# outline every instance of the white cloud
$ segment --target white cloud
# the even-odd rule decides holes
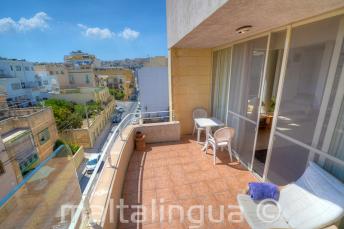
[[[17,24],[18,24],[18,28],[20,31],[24,31],[36,29],[40,29],[42,30],[48,28],[49,26],[47,22],[47,21],[51,19],[45,12],[40,12],[38,13],[37,13],[32,17],[28,19],[24,18],[20,18],[20,19]]]
[[[93,38],[102,39],[110,39],[114,37],[115,35],[115,33],[111,31],[111,30],[107,28],[102,28],[104,29],[97,27],[89,27],[85,25],[81,24],[78,24],[79,27],[84,30],[82,33],[84,36]]]
[[[2,32],[6,32],[15,28],[16,26],[16,22],[11,18],[3,18],[1,19],[0,20],[0,33]]]
[[[119,36],[122,37],[127,40],[130,40],[138,38],[138,36],[141,34],[137,31],[133,30],[130,28],[126,27],[123,31],[119,33]]]
[[[37,29],[43,30],[49,27],[48,22],[48,21],[52,19],[44,12],[38,12],[32,17],[28,19],[23,17],[18,20],[17,22],[13,20],[13,19],[9,17],[0,19],[0,32],[6,32],[11,30],[19,32],[28,31],[32,30]]]

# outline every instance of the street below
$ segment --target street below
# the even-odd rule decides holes
[[[85,158],[83,162],[82,162],[77,170],[81,191],[82,192],[83,192],[87,185],[92,174],[87,174],[86,171],[86,164],[88,160],[92,155],[101,153],[101,150],[103,146],[107,140],[110,136],[110,135],[116,128],[118,124],[119,123],[116,124],[112,123],[112,119],[110,119],[101,133],[98,137],[95,144],[93,148],[89,148],[84,150],[85,154]],[[119,107],[123,107],[125,111],[123,112],[122,117],[123,119],[127,114],[134,113],[137,107],[138,103],[139,102],[133,101],[116,101],[116,105]],[[101,171],[99,169],[98,173]]]

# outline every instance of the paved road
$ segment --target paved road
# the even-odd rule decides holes
[[[109,120],[102,132],[98,137],[95,143],[93,148],[91,148],[85,149],[85,159],[84,163],[82,163],[78,169],[78,174],[81,191],[83,192],[90,178],[91,174],[87,174],[85,169],[86,163],[89,157],[93,154],[100,153],[100,152],[110,133],[115,130],[117,124],[113,124],[111,119]],[[122,116],[123,119],[127,114],[136,112],[135,111],[138,103],[129,101],[127,102],[120,101],[116,101],[117,106],[122,106],[125,110],[125,111]]]

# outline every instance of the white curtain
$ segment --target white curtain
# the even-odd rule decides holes
[[[229,78],[231,59],[231,49],[227,48],[214,52],[213,61],[213,86],[212,109],[212,115],[222,121],[225,122],[227,110],[227,103]]]

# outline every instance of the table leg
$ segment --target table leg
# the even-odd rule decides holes
[[[210,127],[206,127],[206,138],[204,146],[202,149],[202,151],[206,151],[208,147],[208,142],[210,130]]]

